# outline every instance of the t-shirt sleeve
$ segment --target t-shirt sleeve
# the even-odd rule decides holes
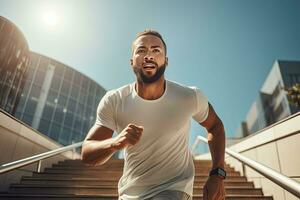
[[[195,111],[193,115],[193,119],[199,123],[200,123],[206,120],[208,116],[209,110],[209,106],[207,97],[201,92],[198,88],[194,87],[195,96],[196,106]]]
[[[97,110],[97,114],[95,124],[100,126],[104,126],[114,131],[116,130],[116,122],[115,118],[116,108],[116,104],[115,100],[112,95],[111,92],[107,92],[102,98],[99,103]]]

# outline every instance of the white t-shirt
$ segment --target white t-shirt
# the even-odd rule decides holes
[[[200,90],[194,87],[187,87],[171,81],[166,80],[166,86],[164,94],[158,99],[154,100],[146,100],[137,95],[135,88],[135,83],[126,85],[118,89],[107,92],[100,102],[97,111],[97,118],[95,123],[109,128],[115,131],[119,134],[129,123],[133,123],[145,127],[140,140],[136,145],[126,148],[124,152],[124,164],[123,175],[119,181],[118,186],[118,192],[121,199],[128,200],[139,200],[149,198],[165,190],[177,190],[185,192],[192,196],[195,170],[192,156],[188,147],[188,143],[190,126],[190,119],[193,118],[198,122],[202,122],[208,117],[208,103],[207,99]]]

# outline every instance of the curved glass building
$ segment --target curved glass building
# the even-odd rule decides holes
[[[16,117],[46,135],[64,145],[80,141],[84,139],[90,127],[94,124],[96,116],[96,111],[99,101],[106,92],[106,90],[94,81],[72,68],[62,63],[48,57],[35,53],[31,52],[28,75],[17,110]]]
[[[7,19],[0,16],[0,108],[13,115],[15,114],[21,95],[23,89],[26,76],[28,68],[29,58],[29,50],[27,42],[24,36],[20,30],[11,22]]]

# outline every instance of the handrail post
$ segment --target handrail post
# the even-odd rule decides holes
[[[74,161],[75,158],[76,152],[74,147],[72,150],[72,155],[73,153],[72,157]]]
[[[246,168],[244,163],[242,162],[241,161],[242,165],[242,170],[243,176],[246,176]]]
[[[41,168],[42,160],[39,160],[37,166],[37,172],[40,173],[41,172]]]

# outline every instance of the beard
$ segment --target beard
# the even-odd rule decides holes
[[[143,72],[141,67],[138,67],[134,68],[134,73],[136,74],[137,78],[138,81],[143,83],[146,84],[150,84],[155,82],[160,79],[163,74],[164,74],[166,66],[166,64],[164,64],[160,67],[159,67],[155,74],[151,76],[150,77],[145,75]]]

